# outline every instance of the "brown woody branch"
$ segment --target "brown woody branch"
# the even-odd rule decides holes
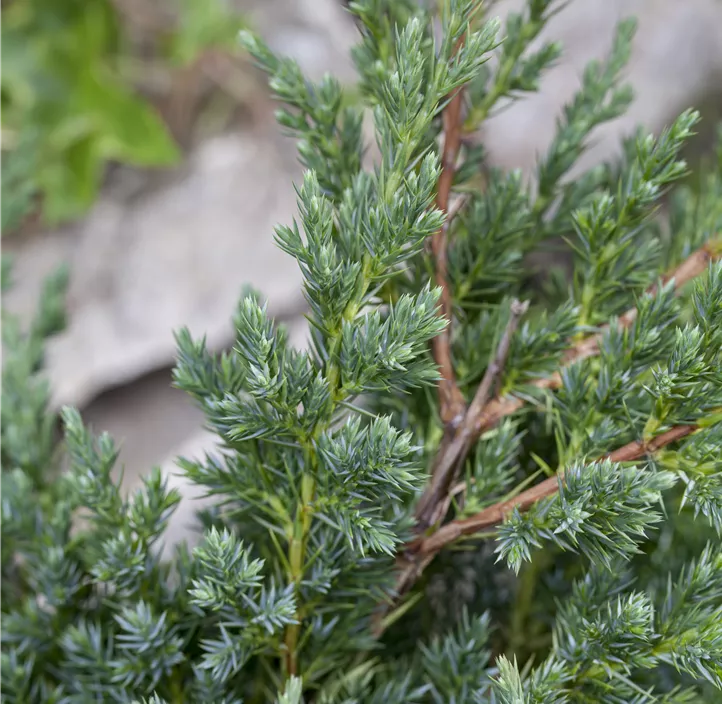
[[[508,500],[497,503],[466,519],[457,519],[443,526],[430,536],[418,538],[407,545],[406,552],[397,559],[399,570],[396,586],[398,597],[409,591],[424,570],[440,550],[450,545],[462,537],[476,534],[499,525],[515,509],[523,512],[539,501],[555,494],[559,489],[560,475],[555,475]],[[693,433],[698,429],[698,425],[681,425],[672,428],[648,442],[634,441],[600,458],[620,462],[629,462],[653,453],[661,448]],[[382,629],[378,628],[376,633],[380,634]]]
[[[439,390],[440,412],[443,423],[449,427],[459,423],[466,409],[466,403],[456,380],[451,352],[451,324],[453,313],[453,300],[448,278],[448,232],[451,221],[450,200],[451,190],[456,170],[456,165],[461,145],[461,121],[463,94],[463,87],[459,87],[445,108],[442,115],[444,139],[441,168],[436,199],[436,207],[447,215],[444,223],[431,238],[431,245],[435,266],[435,278],[437,286],[441,288],[441,314],[447,319],[448,324],[442,333],[435,337],[432,344],[433,353],[440,372]]]
[[[451,522],[428,537],[420,537],[408,544],[405,551],[397,560],[398,574],[395,592],[400,596],[407,592],[438,551],[461,536],[475,533],[501,522],[508,511],[516,507],[524,511],[533,503],[557,490],[559,481],[553,476],[507,502],[497,504],[470,518]],[[452,437],[445,437],[435,459],[432,477],[448,475],[447,491],[453,482],[454,468],[461,465],[473,444],[485,430],[494,426],[503,418],[514,413],[524,406],[524,401],[511,396],[497,396],[485,405],[475,418],[468,413],[464,423]],[[722,255],[722,239],[718,238],[709,241],[661,279],[664,284],[673,279],[676,291],[705,271],[711,262],[718,260]],[[613,453],[610,458],[620,461],[628,461],[692,432],[694,426],[680,426],[659,437],[645,447],[639,443],[631,443]],[[606,326],[600,332],[584,339],[572,346],[563,357],[562,367],[573,363],[599,354],[599,345]],[[557,372],[549,377],[533,381],[532,385],[540,389],[555,389],[562,385],[561,373]],[[617,325],[630,328],[637,316],[637,308],[629,310],[618,319]],[[649,294],[657,291],[656,285],[649,289]],[[468,430],[471,421],[471,435]]]
[[[502,523],[513,510],[525,511],[540,500],[553,495],[558,492],[560,477],[556,475],[549,478],[514,497],[506,501],[497,503],[468,518],[452,521],[427,538],[419,539],[407,547],[409,551],[427,559],[460,537],[474,534]],[[597,461],[608,459],[615,462],[629,462],[654,453],[659,449],[691,434],[698,429],[698,425],[679,425],[672,428],[648,442],[633,441],[616,450],[601,457]]]
[[[690,281],[705,272],[710,263],[722,258],[722,239],[718,238],[708,242],[693,253],[678,266],[662,277],[663,285],[673,280],[677,294]],[[501,419],[517,411],[524,405],[524,401],[510,396],[497,397],[490,402],[479,417],[475,429],[477,439],[481,433],[497,424]],[[576,362],[599,354],[599,345],[609,325],[602,327],[599,332],[583,339],[567,350],[562,359],[562,367],[568,366]],[[542,390],[559,388],[562,384],[561,374],[557,372],[548,377],[532,381],[530,385]],[[617,321],[617,325],[622,328],[631,327],[637,316],[637,307],[627,310]],[[658,290],[656,284],[648,289],[648,293],[653,294]]]
[[[528,303],[515,300],[511,303],[510,316],[494,357],[488,366],[472,401],[463,417],[462,422],[447,450],[438,456],[444,459],[442,463],[434,465],[431,475],[431,479],[417,505],[416,512],[417,528],[422,532],[444,518],[449,504],[449,489],[460,470],[459,458],[465,458],[475,438],[475,429],[476,419],[481,416],[489,401],[494,384],[499,378],[506,363],[512,340],[520,319],[528,308]]]

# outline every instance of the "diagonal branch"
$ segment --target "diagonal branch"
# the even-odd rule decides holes
[[[683,286],[706,271],[710,263],[719,260],[722,256],[722,237],[711,240],[694,252],[678,266],[662,277],[662,283],[665,284],[673,280],[678,295]],[[475,429],[477,439],[486,430],[494,426],[503,418],[512,414],[524,406],[525,402],[512,396],[497,397],[490,402],[479,417]],[[569,348],[562,358],[562,367],[567,367],[574,363],[599,354],[599,346],[609,325],[602,327],[598,333],[585,338]],[[562,377],[558,371],[550,376],[532,381],[529,385],[542,390],[559,388],[562,384]],[[625,312],[615,323],[622,328],[631,327],[637,316],[637,308],[635,307]],[[648,293],[654,294],[658,288],[656,284],[648,289]]]
[[[529,301],[523,302],[513,300],[510,307],[510,317],[501,339],[495,358],[487,368],[468,410],[468,416],[473,418],[479,415],[486,408],[493,387],[503,370],[510,350],[512,338],[518,326],[520,318],[525,314],[529,307]]]
[[[419,540],[409,546],[409,551],[416,553],[424,558],[434,555],[440,550],[462,536],[474,534],[502,523],[513,510],[526,511],[535,503],[558,492],[560,476],[554,475],[509,500],[497,503],[468,518],[452,521],[430,536]],[[699,425],[679,425],[672,428],[648,442],[633,441],[614,451],[603,456],[597,460],[608,459],[615,462],[629,462],[653,453],[661,448],[698,431]]]
[[[518,326],[520,318],[527,311],[529,304],[515,300],[511,303],[509,319],[493,359],[488,365],[482,380],[455,436],[444,456],[444,462],[434,465],[430,481],[418,502],[416,510],[417,529],[424,530],[434,525],[445,516],[449,504],[449,488],[460,471],[461,463],[457,460],[465,458],[474,440],[476,423],[488,404],[494,384],[499,379],[507,360],[513,336]]]
[[[502,523],[513,510],[526,511],[537,502],[556,493],[559,489],[560,475],[555,475],[506,501],[499,502],[466,519],[457,519],[443,526],[430,536],[420,537],[406,546],[406,552],[397,559],[399,570],[396,585],[396,593],[398,597],[407,593],[439,551],[453,543],[461,537],[476,534]],[[679,425],[672,428],[648,442],[634,441],[596,460],[607,459],[617,462],[629,462],[654,453],[661,448],[698,431],[699,425]]]
[[[439,550],[461,536],[477,532],[498,522],[505,509],[503,505],[496,505],[473,517],[459,521],[453,521],[427,537],[420,537],[407,544],[405,552],[399,555],[397,561],[398,573],[395,591],[400,597],[411,588],[423,570]],[[463,463],[470,448],[485,430],[494,426],[503,418],[514,413],[524,406],[525,401],[511,396],[497,396],[488,403],[474,420],[470,438],[462,439],[460,431],[467,425],[462,426],[454,435],[443,442],[434,461],[434,475],[446,473],[453,480],[453,469]],[[673,280],[677,292],[690,281],[705,272],[710,263],[722,258],[722,238],[718,237],[709,241],[661,279],[664,284]],[[606,328],[582,340],[569,349],[562,359],[562,366],[567,366],[583,359],[598,355],[600,342]],[[551,478],[517,496],[515,506],[523,506],[524,501],[534,502],[545,495],[545,490],[553,493],[558,485],[556,478]],[[555,389],[562,385],[561,373],[557,372],[549,377],[533,381],[532,386],[541,389]],[[631,308],[617,320],[617,325],[630,328],[637,316],[637,308]],[[639,444],[631,443],[616,452],[639,452]],[[634,458],[619,453],[616,457],[620,462]],[[498,512],[491,524],[486,523],[492,518],[492,509]],[[656,285],[648,290],[653,294],[657,289]],[[665,435],[653,442],[659,442]]]

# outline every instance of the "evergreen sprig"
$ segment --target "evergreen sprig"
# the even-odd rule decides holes
[[[722,562],[717,546],[722,525],[722,210],[722,147],[690,178],[682,156],[699,116],[688,110],[657,136],[634,134],[613,161],[570,178],[596,127],[621,115],[633,96],[621,80],[631,49],[635,23],[621,22],[606,60],[588,65],[530,185],[517,173],[488,168],[468,134],[504,103],[537,90],[543,71],[559,57],[560,46],[537,41],[560,3],[531,0],[502,27],[475,0],[444,0],[437,13],[412,1],[358,0],[349,4],[361,34],[353,55],[360,81],[353,95],[328,76],[314,85],[291,59],[276,56],[259,38],[244,32],[242,42],[270,78],[279,124],[296,138],[306,173],[298,189],[298,221],[276,228],[276,243],[300,266],[312,333],[308,349],[295,350],[257,292],[244,293],[235,312],[233,349],[216,354],[186,330],[178,331],[174,382],[199,404],[219,446],[200,459],[179,458],[179,469],[215,502],[200,514],[195,546],[165,546],[168,520],[182,499],[157,468],[128,496],[116,476],[118,449],[109,436],[91,432],[75,409],[52,414],[42,368],[45,341],[63,325],[65,273],[51,277],[30,327],[3,313],[2,486],[2,691],[7,702],[194,702],[527,704],[716,702],[722,687]],[[528,256],[557,243],[564,240],[571,276],[535,270]],[[363,111],[372,112],[380,158],[364,167]],[[483,544],[455,551],[463,539]],[[670,218],[659,206],[669,193]]]

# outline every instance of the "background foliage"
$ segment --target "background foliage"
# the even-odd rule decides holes
[[[122,0],[83,1],[17,0],[2,4],[2,81],[1,86],[3,145],[2,195],[2,231],[18,226],[23,217],[39,206],[45,223],[54,224],[80,216],[93,202],[109,161],[144,167],[168,167],[178,162],[179,149],[153,104],[139,93],[127,65],[139,52]],[[185,0],[170,4],[170,17],[153,30],[155,43],[152,55],[142,58],[179,67],[188,65],[209,48],[234,48],[236,35],[242,25],[238,15],[226,9],[220,0]],[[161,7],[161,3],[150,8],[151,14]]]

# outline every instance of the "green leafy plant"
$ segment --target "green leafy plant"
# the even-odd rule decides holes
[[[151,104],[140,96],[123,69],[125,55],[132,52],[123,19],[112,0],[52,2],[47,0],[30,0],[26,2],[12,2],[3,8],[2,45],[3,72],[2,77],[3,143],[5,161],[3,171],[3,230],[16,226],[39,199],[43,220],[51,225],[80,216],[94,202],[107,163],[112,161],[143,167],[166,167],[176,163],[180,155],[177,145]],[[218,1],[186,0],[177,7],[178,21],[163,31],[166,57],[181,66],[191,62],[206,48],[228,46],[241,26],[240,19],[226,11]]]
[[[633,23],[622,22],[608,59],[588,66],[530,189],[518,174],[485,169],[482,152],[464,137],[506,99],[520,99],[560,51],[555,45],[528,52],[556,4],[533,0],[503,28],[470,0],[443,2],[439,24],[414,2],[368,0],[350,3],[362,29],[355,55],[364,105],[373,111],[380,157],[373,170],[362,169],[361,107],[348,106],[332,78],[312,85],[292,61],[274,56],[259,38],[244,33],[243,43],[270,76],[281,125],[296,136],[307,173],[298,189],[299,221],[276,229],[277,243],[301,266],[312,331],[308,350],[295,350],[255,293],[238,303],[234,350],[214,356],[186,330],[179,331],[175,383],[199,403],[222,446],[202,459],[179,459],[184,475],[218,500],[199,516],[204,531],[193,551],[181,544],[169,562],[159,558],[164,526],[180,499],[156,469],[132,496],[123,496],[110,476],[118,453],[107,434],[95,438],[72,409],[62,411],[67,472],[59,474],[46,391],[38,379],[39,351],[60,306],[60,286],[52,282],[37,321],[26,334],[11,324],[3,387],[3,694],[8,702],[411,702],[430,703],[715,702],[722,688],[722,464],[722,242],[722,150],[706,166],[698,188],[676,188],[669,218],[659,219],[659,199],[687,173],[679,154],[698,118],[686,111],[660,135],[630,138],[622,159],[566,180],[595,126],[622,113],[632,96],[619,82],[633,36]],[[534,270],[528,258],[563,235],[575,261],[571,279]]]

